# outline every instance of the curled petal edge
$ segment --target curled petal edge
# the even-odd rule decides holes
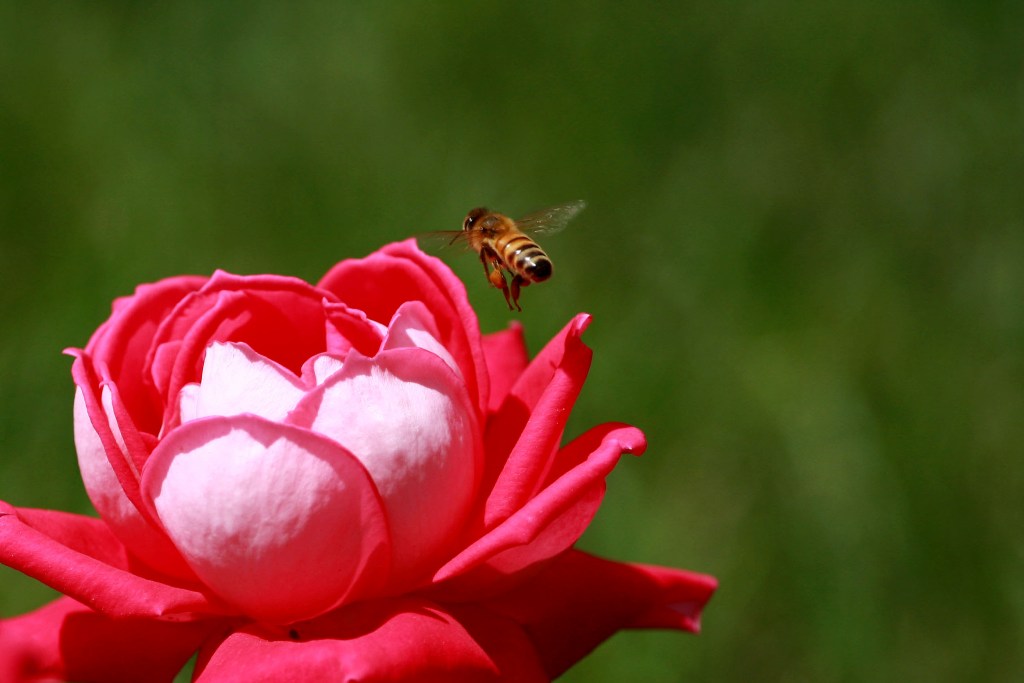
[[[494,582],[496,575],[509,575],[559,554],[578,540],[598,509],[604,492],[604,480],[616,465],[623,453],[642,453],[646,444],[642,432],[632,426],[609,423],[589,430],[564,448],[559,456],[568,462],[577,463],[545,488],[509,518],[477,539],[434,574],[434,584],[448,583],[443,590],[473,590]]]
[[[525,369],[511,388],[497,413],[487,426],[486,438],[488,453],[506,455],[490,459],[483,486],[488,492],[482,511],[482,521],[485,528],[491,528],[522,508],[539,490],[549,473],[571,409],[583,385],[589,370],[593,352],[580,339],[590,322],[590,315],[580,313],[554,337]]]

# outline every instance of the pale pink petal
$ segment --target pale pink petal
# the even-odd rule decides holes
[[[76,392],[74,403],[74,436],[79,465],[87,493],[94,506],[122,542],[139,558],[148,565],[168,575],[190,578],[193,574],[160,528],[152,524],[128,497],[111,464],[108,453],[89,415],[83,390],[79,388]],[[114,462],[127,460],[118,448]],[[104,418],[100,425],[107,427],[109,436],[109,422]],[[112,442],[115,437],[107,436]]]
[[[192,383],[184,385],[178,394],[179,420],[167,427],[176,427],[178,424],[191,421],[199,417],[199,409],[198,405],[200,388],[198,383]]]
[[[249,413],[274,421],[282,421],[306,392],[298,377],[276,363],[256,353],[247,344],[215,342],[207,348],[196,408],[196,417],[225,416]]]
[[[307,388],[311,388],[321,384],[341,369],[344,363],[344,358],[331,353],[322,353],[310,358],[303,366],[301,377],[303,383]]]
[[[420,348],[386,350],[371,360],[351,352],[343,369],[306,397],[292,418],[296,423],[332,438],[354,454],[367,467],[385,503],[393,539],[395,571],[403,577],[424,569],[440,558],[462,528],[478,482],[482,453],[474,410],[460,380],[439,357]]]
[[[548,683],[533,645],[521,628],[512,621],[473,606],[444,606],[418,599],[375,600],[352,605],[313,622],[277,630],[253,625],[229,635],[220,643],[203,649],[196,667],[196,683],[224,683],[236,681],[278,683],[306,683],[310,681],[342,681],[364,683],[397,683],[410,680],[419,683],[483,683],[487,682]]]
[[[409,347],[414,348],[421,348],[438,356],[461,378],[461,372],[451,353],[441,344],[436,324],[432,315],[422,302],[410,301],[401,305],[393,317],[388,327],[386,336],[381,346],[381,350]]]
[[[360,580],[380,580],[387,576],[388,531],[377,493],[363,466],[344,449],[324,437],[290,426],[271,423],[252,415],[207,418],[183,425],[164,438],[152,455],[142,485],[170,537],[205,584],[244,613],[258,619],[284,623],[315,616],[335,607],[350,595]]]
[[[91,433],[98,442],[95,446],[97,455],[107,460],[118,484],[128,498],[137,508],[142,508],[138,488],[139,472],[148,454],[140,435],[134,427],[123,404],[115,398],[111,383],[102,379],[102,373],[108,372],[103,367],[97,368],[92,359],[84,352],[72,351],[75,358],[72,368],[72,374],[82,403],[75,414],[76,430],[84,430]],[[131,436],[131,445],[126,442],[125,433]]]

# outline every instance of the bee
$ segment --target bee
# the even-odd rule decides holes
[[[548,280],[553,275],[553,265],[549,256],[530,236],[557,232],[565,227],[571,219],[585,207],[585,201],[578,200],[535,212],[516,220],[482,207],[471,210],[464,219],[461,231],[449,231],[441,234],[452,236],[449,244],[463,242],[477,252],[483,265],[486,278],[493,287],[501,289],[509,309],[522,311],[519,301],[521,288]],[[506,273],[511,276],[511,285],[507,280]]]

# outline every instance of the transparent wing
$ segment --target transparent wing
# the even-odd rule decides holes
[[[534,234],[552,234],[563,230],[574,217],[585,208],[586,202],[582,200],[576,200],[533,212],[515,221],[518,228],[524,232]]]
[[[463,230],[443,230],[441,231],[431,231],[420,233],[415,236],[421,248],[430,253],[439,253],[446,249],[450,248],[458,250],[469,250],[472,248],[468,241],[468,233]]]

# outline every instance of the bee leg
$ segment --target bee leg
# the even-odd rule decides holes
[[[512,278],[511,289],[511,297],[512,301],[515,305],[517,310],[522,311],[522,309],[519,304],[519,299],[521,288],[529,285],[529,282],[517,274]]]
[[[480,251],[480,259],[484,268],[485,276],[490,282],[491,279],[491,272],[488,266],[491,259],[485,248]]]
[[[513,303],[510,299],[510,292],[503,271],[497,267],[489,274],[488,278],[494,287],[501,289],[510,311],[513,310]],[[515,305],[518,309],[518,304]]]
[[[502,290],[505,299],[510,311],[514,309],[510,297],[509,289],[500,263],[496,257],[481,250],[481,259],[487,279],[494,287]],[[493,268],[493,270],[487,266],[490,264]]]

